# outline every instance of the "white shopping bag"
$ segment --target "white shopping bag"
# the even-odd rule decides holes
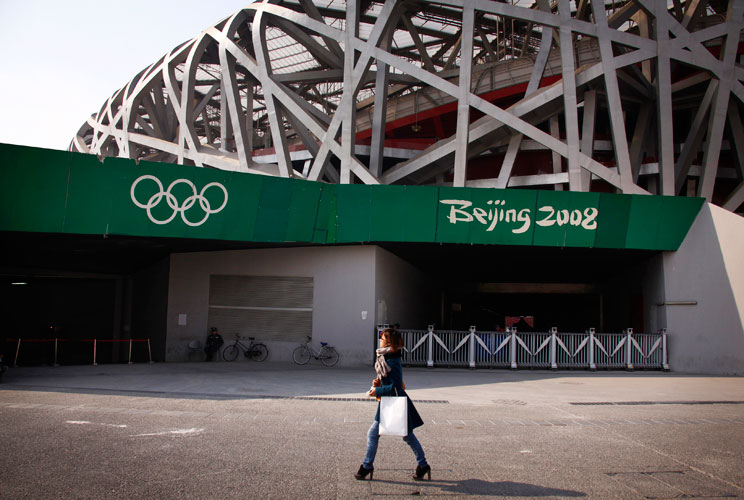
[[[408,407],[407,402],[407,397],[394,397],[381,397],[380,404],[380,412],[379,435],[403,436],[407,436],[407,430],[408,424],[407,411]]]

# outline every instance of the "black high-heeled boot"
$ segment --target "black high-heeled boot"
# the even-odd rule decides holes
[[[431,468],[428,464],[424,466],[417,466],[415,473],[412,477],[413,479],[418,481],[423,480],[424,476],[427,475],[429,480],[431,480]]]
[[[366,479],[366,476],[369,475],[371,480],[373,479],[373,475],[374,469],[373,467],[369,469],[365,468],[363,464],[362,464],[359,469],[357,473],[355,473],[354,477],[358,480],[362,480]]]

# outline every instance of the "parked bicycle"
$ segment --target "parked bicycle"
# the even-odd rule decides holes
[[[240,351],[242,350],[245,357],[256,361],[264,361],[268,355],[268,349],[264,343],[254,342],[256,337],[248,337],[251,343],[247,346],[240,340],[244,340],[239,334],[235,334],[235,342],[225,347],[222,352],[222,356],[225,361],[233,361],[237,358]]]
[[[325,342],[320,342],[321,346],[319,350],[315,351],[311,343],[311,337],[308,336],[306,342],[294,349],[292,356],[294,362],[299,365],[303,365],[308,363],[311,357],[319,361],[326,366],[334,366],[338,361],[339,355],[335,348],[329,345]]]

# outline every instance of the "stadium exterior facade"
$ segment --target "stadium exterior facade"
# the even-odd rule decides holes
[[[30,234],[46,234],[53,245],[64,234],[80,235],[67,244],[71,253],[93,245],[83,235],[105,235],[109,242],[96,266],[99,279],[115,279],[113,338],[153,337],[158,359],[186,360],[188,341],[202,337],[211,325],[269,340],[274,359],[285,359],[305,334],[334,343],[347,364],[370,362],[377,323],[400,322],[404,327],[495,328],[507,316],[534,315],[540,328],[669,331],[672,370],[740,374],[744,369],[744,222],[738,212],[744,201],[744,133],[740,116],[744,70],[739,64],[744,2],[631,0],[609,5],[599,1],[480,2],[314,2],[255,2],[164,55],[118,91],[80,128],[69,149],[92,156],[2,148],[7,201],[1,218],[4,238],[21,249],[9,253],[6,276],[45,274],[38,268],[59,269],[69,278],[93,268],[77,261],[22,250],[34,245]],[[142,248],[124,266],[111,264],[111,244]],[[30,267],[28,253],[44,261]]]

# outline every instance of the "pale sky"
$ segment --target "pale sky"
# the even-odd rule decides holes
[[[137,73],[181,42],[191,39],[205,29],[248,4],[249,0],[219,0],[215,2],[195,0],[0,0],[0,53],[2,68],[0,83],[0,142],[63,150],[88,116],[98,111],[107,98],[124,85]]]

